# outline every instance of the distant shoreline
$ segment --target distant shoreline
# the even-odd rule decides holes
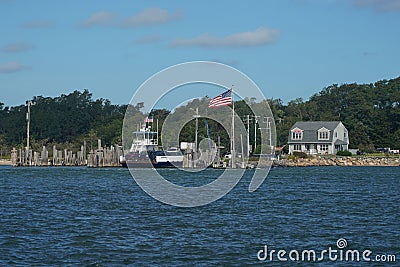
[[[322,157],[313,157],[304,159],[300,158],[292,159],[287,159],[275,160],[273,164],[274,167],[310,167],[337,166],[361,166],[359,167],[368,166],[400,166],[400,158],[389,158],[383,157],[365,158],[343,157],[324,158]],[[0,166],[12,166],[11,160],[0,159]],[[257,165],[255,160],[252,164]]]

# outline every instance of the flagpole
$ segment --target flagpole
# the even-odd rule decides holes
[[[234,101],[234,97],[233,84],[231,88],[232,104],[232,134],[231,139],[232,137],[231,146],[231,168],[236,168],[236,167],[235,160],[236,162],[235,155],[235,140],[234,123],[235,123],[234,118],[235,112]]]

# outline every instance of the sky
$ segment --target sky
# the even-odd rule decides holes
[[[172,65],[190,61],[216,61],[232,66],[250,77],[259,87],[267,98],[281,98],[284,103],[300,97],[305,100],[325,87],[333,84],[354,83],[368,83],[400,76],[400,0],[301,0],[253,1],[115,1],[95,0],[79,1],[37,0],[33,1],[15,0],[0,0],[0,101],[7,106],[16,106],[35,96],[57,96],[78,90],[89,89],[94,98],[110,99],[113,104],[128,104],[136,89],[152,75]],[[167,99],[164,104],[169,105]]]

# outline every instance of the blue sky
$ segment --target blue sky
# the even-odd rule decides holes
[[[106,98],[117,104],[124,104],[129,102],[135,90],[151,75],[169,66],[188,61],[203,60],[218,61],[235,67],[253,79],[268,98],[281,98],[285,102],[300,97],[306,99],[323,88],[334,83],[367,83],[400,76],[400,55],[398,47],[400,43],[400,0],[337,0],[225,1],[110,1],[100,0],[78,1],[46,1],[0,0],[0,101],[9,106],[19,105],[36,95],[54,96],[88,88],[96,98]]]

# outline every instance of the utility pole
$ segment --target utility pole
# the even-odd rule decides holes
[[[218,146],[216,158],[218,160],[217,167],[221,166],[220,165],[221,160],[221,156],[220,149],[221,149],[220,142],[220,137],[218,134]]]
[[[257,118],[261,117],[256,115],[255,115],[253,116],[254,118],[254,146],[253,155],[256,151],[257,144],[257,126],[258,120]]]
[[[266,121],[266,128],[258,128],[260,131],[264,129],[265,129],[268,135],[268,139],[270,150],[270,154],[274,154],[274,147],[272,145],[272,137],[271,120],[274,118],[270,117],[264,117],[264,118]]]
[[[26,119],[27,121],[27,142],[26,151],[27,159],[27,163],[30,167],[31,164],[29,163],[31,162],[30,157],[30,152],[29,154],[30,146],[30,108],[32,104],[30,100],[28,100],[26,101],[27,107]]]
[[[27,121],[27,149],[29,152],[30,142],[30,113],[31,101],[29,100],[26,101],[27,107],[26,119]]]
[[[156,146],[158,146],[159,131],[159,121],[157,117],[156,124],[156,132],[157,130],[156,137]]]
[[[234,116],[235,114],[234,103],[234,99],[233,84],[231,88],[232,106],[232,127],[231,125],[232,134],[231,139],[232,137],[231,144],[231,168],[236,168],[236,159],[235,142],[235,128],[234,130],[235,124]]]
[[[250,144],[250,135],[249,137],[250,132],[249,127],[250,129],[250,115],[247,115],[247,157],[249,158],[250,153],[251,149]]]
[[[267,128],[269,140],[269,145],[271,150],[271,154],[275,154],[274,148],[272,144],[272,133],[271,122],[273,118],[271,117],[265,117],[267,121]]]
[[[242,134],[240,134],[241,146],[241,166],[243,170],[245,167],[244,153],[243,138]]]
[[[196,107],[196,115],[194,115],[195,121],[195,148],[194,146],[195,151],[194,156],[195,154],[194,161],[194,167],[198,167],[196,166],[198,147],[198,118],[200,117],[199,114],[198,107]]]

